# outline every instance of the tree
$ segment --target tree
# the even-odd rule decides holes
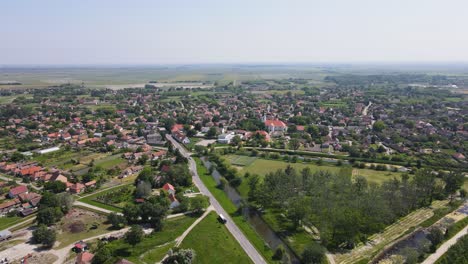
[[[202,211],[207,207],[208,207],[209,203],[208,197],[200,195],[199,195],[190,199],[190,209],[196,213],[200,213]]]
[[[232,138],[231,143],[231,144],[235,146],[239,146],[242,142],[242,140],[239,135],[236,135]]]
[[[382,132],[385,128],[386,127],[384,122],[380,120],[378,121],[376,121],[373,125],[373,130],[376,132]]]
[[[290,140],[289,144],[289,148],[293,150],[295,150],[299,149],[300,145],[300,143],[298,139],[293,138],[293,139]]]
[[[32,238],[34,243],[42,244],[44,246],[49,248],[53,246],[56,240],[56,231],[48,228],[44,225],[39,225],[37,229],[32,232]]]
[[[60,181],[49,181],[44,184],[44,188],[47,190],[51,191],[54,193],[60,193],[65,191],[66,189],[66,184]]]
[[[307,206],[308,202],[305,198],[301,197],[296,197],[298,198],[293,198],[289,203],[287,214],[287,216],[293,223],[295,228],[299,227],[300,226],[300,222],[308,215],[308,208]]]
[[[112,253],[109,248],[108,248],[104,246],[103,247],[99,247],[98,251],[95,253],[92,262],[94,264],[103,264],[107,261],[112,257]]]
[[[283,246],[281,245],[279,245],[276,249],[274,255],[272,257],[273,260],[282,260],[285,253],[285,250]]]
[[[41,224],[49,226],[57,222],[63,217],[63,213],[59,207],[47,207],[49,208],[40,209],[37,214],[36,220],[38,224]]]
[[[322,263],[323,260],[325,255],[325,251],[324,248],[319,245],[315,243],[311,244],[305,248],[301,256],[302,260],[303,263],[308,264],[317,264]]]
[[[445,184],[445,193],[450,196],[450,201],[454,200],[453,199],[453,195],[456,191],[460,189],[463,184],[464,178],[463,173],[451,172],[449,173],[444,175],[443,180],[444,178]]]
[[[148,155],[144,154],[138,159],[137,164],[144,165],[145,165],[149,158]]]
[[[137,198],[145,198],[152,194],[152,188],[151,183],[144,181],[140,181],[137,185],[136,189],[135,194]]]
[[[213,126],[211,127],[210,128],[206,134],[206,135],[208,138],[212,138],[216,137],[217,133],[217,131],[216,127]]]
[[[442,231],[438,228],[437,227],[433,227],[432,229],[431,227],[429,234],[427,235],[427,239],[431,242],[432,246],[431,245],[431,250],[434,252],[439,244],[444,240],[444,235]]]
[[[58,200],[58,203],[61,210],[64,214],[68,213],[68,212],[73,206],[74,200],[73,196],[69,193],[68,192],[64,192],[56,195],[56,199]]]
[[[136,244],[140,243],[143,238],[144,234],[142,227],[138,225],[133,225],[127,233],[126,232],[125,238],[125,242],[126,242],[134,247]]]
[[[140,215],[140,210],[138,206],[134,204],[127,204],[123,209],[123,214],[126,219],[128,223],[135,223],[137,222]]]
[[[195,258],[196,256],[195,251],[192,249],[172,249],[169,253],[167,258],[162,261],[163,264],[191,264]]]
[[[126,218],[122,215],[117,214],[113,212],[107,216],[107,219],[115,229],[120,229],[124,227],[127,223]]]

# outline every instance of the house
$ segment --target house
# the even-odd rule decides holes
[[[176,131],[172,133],[172,135],[174,138],[175,139],[179,142],[184,144],[188,144],[190,143],[190,139],[184,134],[178,131]]]
[[[77,255],[76,259],[75,264],[91,264],[94,257],[94,254],[90,253],[85,251],[78,254]]]
[[[33,200],[40,199],[42,196],[39,194],[32,192],[30,193],[22,193],[18,195],[18,198],[24,203],[29,202]]]
[[[8,195],[9,198],[15,198],[19,195],[23,193],[28,193],[28,191],[27,186],[23,185],[20,185],[16,187],[10,189]]]
[[[88,247],[87,243],[83,241],[80,241],[76,243],[75,244],[72,250],[77,253],[79,253],[88,249]]]
[[[96,181],[94,180],[87,182],[84,184],[86,188],[95,187],[96,185]]]
[[[21,216],[24,217],[28,216],[34,213],[35,210],[32,208],[27,208],[23,210],[20,213]]]
[[[71,193],[78,194],[84,191],[85,187],[86,186],[80,183],[74,183],[76,184],[72,184],[69,189]]]
[[[169,196],[169,198],[171,202],[169,208],[172,209],[179,206],[180,204],[180,203],[177,199],[174,194],[170,193]]]
[[[165,143],[165,142],[162,137],[159,133],[152,133],[154,134],[149,134],[146,136],[147,144],[152,145],[164,145]]]
[[[0,204],[0,212],[3,213],[7,212],[16,207],[20,204],[20,200],[18,199],[14,199]]]
[[[228,134],[223,134],[219,135],[217,141],[219,142],[217,143],[226,144],[230,144],[232,139],[233,139],[235,135],[233,134],[235,133],[226,133]]]
[[[122,259],[116,262],[114,263],[117,264],[134,264],[134,263],[125,259]]]
[[[465,160],[465,156],[461,153],[455,153],[454,155],[453,153],[453,158],[454,158],[460,161]]]
[[[171,194],[174,195],[176,191],[175,192],[175,187],[169,183],[166,183],[163,187],[163,189],[169,193],[171,196]]]
[[[270,133],[273,132],[286,132],[287,130],[287,125],[283,122],[279,120],[275,119],[276,120],[267,120],[265,121],[265,125]]]

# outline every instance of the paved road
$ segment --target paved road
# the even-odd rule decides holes
[[[254,247],[232,220],[229,215],[222,207],[219,203],[203,183],[198,175],[195,161],[191,158],[189,153],[177,142],[170,135],[166,135],[167,140],[169,140],[179,151],[182,155],[188,159],[189,164],[189,168],[192,173],[193,177],[193,183],[197,186],[201,193],[209,197],[210,202],[214,209],[218,214],[222,214],[227,220],[226,227],[231,233],[254,263],[262,264],[267,262],[263,258]]]
[[[459,232],[453,237],[447,241],[438,248],[435,253],[431,254],[422,264],[432,264],[436,262],[444,253],[446,253],[449,248],[455,244],[456,244],[457,240],[468,233],[468,226],[467,226]]]

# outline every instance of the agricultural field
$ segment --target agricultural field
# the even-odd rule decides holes
[[[103,234],[110,231],[111,225],[108,223],[106,223],[107,219],[105,215],[104,215],[79,208],[72,208],[68,214],[64,216],[60,223],[58,224],[57,233],[57,240],[59,243],[58,248],[62,248],[68,246],[73,243],[83,239]]]
[[[180,247],[183,248],[189,248],[194,249],[196,253],[195,264],[210,263],[253,263],[243,250],[238,243],[229,232],[226,227],[217,220],[217,216],[215,212],[211,212],[196,226],[192,230],[183,241]],[[203,240],[203,244],[199,242]]]
[[[122,212],[122,208],[125,203],[130,201],[133,199],[132,192],[135,187],[131,184],[127,184],[114,187],[83,197],[79,201],[108,210],[116,212]]]
[[[114,155],[108,156],[95,161],[95,165],[98,166],[99,166],[105,169],[109,169],[111,168],[123,166],[127,165],[127,160],[123,159],[121,156],[121,154],[116,154]]]

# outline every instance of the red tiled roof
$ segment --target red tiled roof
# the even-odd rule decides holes
[[[28,191],[27,187],[24,185],[20,185],[16,187],[15,187],[11,189],[10,189],[9,193],[14,196],[18,195],[22,193],[24,193]]]
[[[167,191],[170,190],[175,190],[174,186],[169,183],[166,183],[163,187],[163,189]]]
[[[266,120],[265,123],[266,126],[282,127],[286,127],[286,124],[283,122],[279,120]]]

